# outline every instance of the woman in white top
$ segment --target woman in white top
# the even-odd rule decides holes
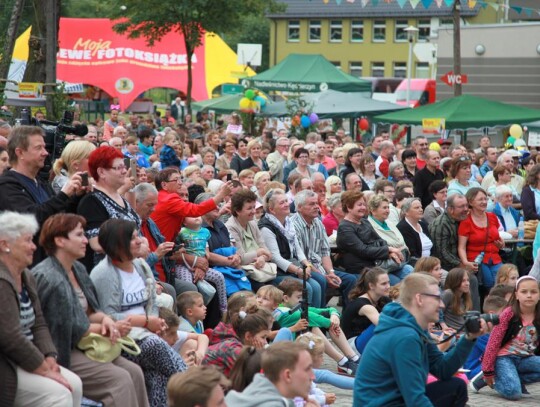
[[[429,235],[427,223],[422,219],[423,215],[423,211],[420,199],[415,197],[406,199],[403,204],[401,209],[402,217],[401,221],[397,224],[397,228],[401,233],[411,254],[411,258],[418,258],[430,256],[433,245]]]

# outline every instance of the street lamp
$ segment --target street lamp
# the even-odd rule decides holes
[[[412,66],[413,44],[416,38],[416,36],[419,31],[419,29],[413,26],[409,26],[403,30],[407,33],[408,44],[409,42],[409,48],[407,68],[407,80],[406,101],[406,105],[409,106],[410,104],[410,90],[411,86]]]

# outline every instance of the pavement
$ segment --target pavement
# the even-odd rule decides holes
[[[534,406],[540,406],[540,383],[528,384],[526,386],[530,394],[520,400],[515,402],[504,399],[494,390],[488,387],[483,388],[479,393],[475,393],[469,390],[469,397],[468,406],[473,407],[508,407],[517,406],[521,407]],[[329,385],[322,384],[317,386],[326,392],[336,394],[336,401],[331,407],[352,407],[353,401],[352,390],[342,390]],[[336,373],[337,366],[336,362],[325,355],[322,368],[327,369]],[[336,297],[328,305],[340,309],[336,304]]]

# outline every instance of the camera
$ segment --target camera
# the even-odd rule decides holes
[[[465,324],[465,328],[468,333],[474,334],[480,331],[480,318],[487,322],[486,323],[490,322],[494,325],[499,325],[499,315],[495,314],[481,314],[477,311],[469,311],[464,314]]]

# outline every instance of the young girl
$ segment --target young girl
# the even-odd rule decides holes
[[[470,293],[469,275],[465,269],[455,268],[450,270],[445,282],[445,290],[442,295],[442,300],[445,306],[444,313],[444,321],[448,327],[457,330],[465,323],[464,316],[465,312],[472,309],[472,301]]]
[[[365,347],[373,335],[373,331],[378,323],[380,313],[384,305],[389,302],[388,296],[390,287],[390,281],[387,272],[377,267],[364,269],[363,274],[357,281],[356,286],[349,292],[350,303],[344,310],[341,320],[341,327],[351,346],[354,345],[359,353],[363,353]]]
[[[270,331],[273,320],[271,313],[264,309],[260,308],[254,302],[247,305],[245,311],[239,311],[238,314],[230,316],[234,334],[222,341],[209,347],[202,364],[205,365],[214,365],[220,369],[228,377],[233,366],[244,345],[249,346],[253,346],[260,349],[267,345],[267,337]]]
[[[494,327],[487,345],[482,363],[483,381],[490,386],[494,386],[495,390],[505,398],[511,400],[519,400],[523,394],[528,394],[523,384],[540,381],[540,356],[537,356],[540,352],[538,331],[540,327],[540,309],[539,305],[540,293],[538,282],[534,277],[526,275],[517,280],[515,291],[509,305],[500,315],[500,323]],[[470,383],[475,385],[476,391],[484,386],[477,384],[482,378],[477,377]]]
[[[514,287],[519,276],[518,270],[516,266],[512,264],[503,264],[499,269],[497,273],[496,280],[496,285],[503,284]]]
[[[209,345],[211,346],[219,343],[236,335],[231,322],[234,315],[235,316],[241,311],[245,310],[248,303],[255,298],[255,294],[250,291],[238,291],[228,298],[227,311],[223,316],[223,321],[218,324],[214,329],[205,331],[209,338]]]
[[[325,345],[323,339],[311,333],[307,333],[300,336],[295,341],[301,343],[307,347],[312,358],[313,365],[313,369],[318,369],[322,366],[325,350]],[[316,386],[315,382],[312,382],[308,398],[317,402],[320,406],[325,407],[335,402],[337,396],[333,393],[326,393]],[[296,397],[294,400],[296,407],[303,407],[306,405],[306,401],[300,397]]]

